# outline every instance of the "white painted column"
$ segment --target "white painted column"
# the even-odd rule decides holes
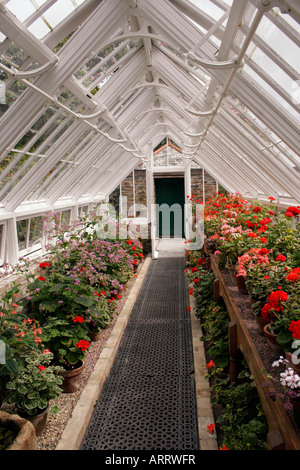
[[[71,223],[78,219],[78,205],[75,205],[71,207],[70,221]]]
[[[133,169],[132,174],[132,179],[133,195],[133,216],[135,220],[136,214],[136,199],[135,182],[135,172]]]
[[[6,248],[5,261],[11,264],[17,264],[19,257],[18,243],[17,230],[16,218],[14,217],[7,220],[6,243]]]
[[[154,193],[154,184],[153,161],[153,151],[151,142],[149,142],[148,147],[148,154],[152,163],[146,169],[146,192],[147,214],[148,220],[150,223],[150,236],[152,244],[152,258],[155,259],[159,256],[156,250],[156,209]]]
[[[202,187],[203,193],[203,205],[205,205],[205,171],[203,167],[202,170],[202,181],[203,185],[202,183],[203,189]]]
[[[189,211],[189,200],[187,196],[191,197],[191,162],[189,162],[186,167],[185,172],[185,200],[184,209],[185,213],[184,214],[185,232],[185,236],[186,240],[189,240],[190,234],[191,223]]]

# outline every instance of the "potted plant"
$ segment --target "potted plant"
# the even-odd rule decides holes
[[[3,355],[0,367],[1,389],[3,400],[15,406],[17,413],[27,418],[38,415],[41,411],[48,407],[50,400],[58,397],[61,392],[59,385],[62,381],[58,374],[60,368],[51,366],[50,365],[52,358],[50,351],[45,350],[40,337],[42,333],[38,323],[34,319],[26,317],[20,310],[20,306],[12,301],[11,305],[12,309],[7,309],[0,317],[0,337],[3,349]],[[44,420],[43,428],[38,427],[36,432],[42,432],[47,419],[45,415]],[[58,410],[53,407],[52,413]]]
[[[40,435],[44,432],[46,425],[48,411],[50,408],[51,414],[55,414],[60,410],[56,405],[50,406],[50,401],[59,397],[61,393],[61,389],[62,379],[60,375],[61,368],[50,364],[53,356],[49,351],[43,352],[38,349],[30,352],[30,355],[24,357],[24,364],[19,370],[18,375],[12,375],[6,386],[8,393],[8,402],[15,406],[17,414],[22,417],[31,421],[36,429],[36,435]]]
[[[36,450],[36,434],[35,429],[32,423],[27,420],[22,418],[18,415],[0,411],[0,450]]]
[[[114,310],[114,303],[112,299],[107,299],[105,291],[101,291],[95,295],[96,306],[89,309],[88,315],[86,319],[86,323],[88,328],[90,338],[94,341],[99,339],[99,337],[101,330],[106,328],[111,320]]]
[[[284,354],[284,350],[288,350],[288,348],[292,338],[292,333],[289,329],[292,321],[298,321],[300,312],[299,307],[299,295],[288,294],[283,289],[279,288],[278,290],[272,291],[268,298],[268,301],[263,308],[261,314],[268,322],[264,329],[264,333],[267,339],[268,344],[273,351],[278,354]]]
[[[85,352],[89,346],[89,341],[88,330],[85,324],[83,317],[77,316],[67,319],[50,316],[47,320],[43,327],[42,340],[46,347],[52,351],[54,356],[52,364],[59,365],[64,369],[60,373],[63,378],[62,388],[65,393],[72,393],[78,389],[84,365],[84,360]]]

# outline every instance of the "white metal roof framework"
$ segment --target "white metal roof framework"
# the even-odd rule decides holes
[[[238,191],[248,198],[266,199],[272,195],[287,205],[298,204],[300,199],[299,113],[300,91],[300,3],[295,0],[84,0],[1,0],[0,5],[0,94],[0,217],[4,219],[14,214],[37,211],[37,207],[49,208],[96,201],[108,196],[133,169],[142,162],[150,168],[152,149],[167,135],[181,147],[184,165],[196,162],[230,191]]]

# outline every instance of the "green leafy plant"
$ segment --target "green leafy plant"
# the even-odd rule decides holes
[[[231,450],[261,450],[266,449],[266,440],[267,426],[265,418],[255,385],[250,374],[248,373],[246,367],[239,375],[239,383],[231,383],[229,377],[222,379],[216,378],[212,390],[212,404],[217,404],[222,407],[222,412],[217,422],[224,435],[224,445]]]
[[[226,309],[214,302],[210,302],[212,303],[207,307],[205,312],[202,317],[201,325],[205,335],[201,337],[201,341],[205,341],[207,345],[207,353],[214,358],[214,362],[217,368],[225,369],[229,364],[229,346],[228,329],[229,317]]]
[[[62,384],[62,379],[59,374],[62,368],[50,364],[54,356],[49,352],[44,353],[38,350],[31,352],[30,356],[26,356],[25,363],[17,375],[12,376],[10,380],[6,385],[8,392],[8,401],[16,407],[18,413],[31,416],[37,414],[49,405],[50,400],[58,398],[62,392],[60,385]],[[59,411],[57,405],[51,406],[51,413],[54,414]]]
[[[81,317],[75,317],[72,323],[66,319],[54,317],[49,317],[45,324],[43,325],[42,340],[46,347],[53,353],[54,357],[53,361],[55,365],[60,365],[66,369],[70,369],[79,364],[79,362],[84,360],[84,352],[89,346],[88,328],[84,328],[83,323],[77,322],[77,318],[83,318]]]

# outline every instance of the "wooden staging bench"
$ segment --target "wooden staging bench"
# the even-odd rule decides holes
[[[230,317],[229,332],[230,377],[232,381],[236,381],[241,352],[244,357],[254,378],[260,398],[265,414],[269,429],[267,441],[268,448],[272,450],[300,450],[300,439],[287,413],[282,406],[282,401],[278,398],[274,401],[266,394],[274,389],[274,384],[267,374],[264,365],[242,317],[238,306],[236,302],[233,298],[227,286],[223,275],[213,254],[210,254],[211,267],[216,277],[214,287],[214,295],[216,302],[222,297]],[[267,382],[268,386],[264,387]]]

